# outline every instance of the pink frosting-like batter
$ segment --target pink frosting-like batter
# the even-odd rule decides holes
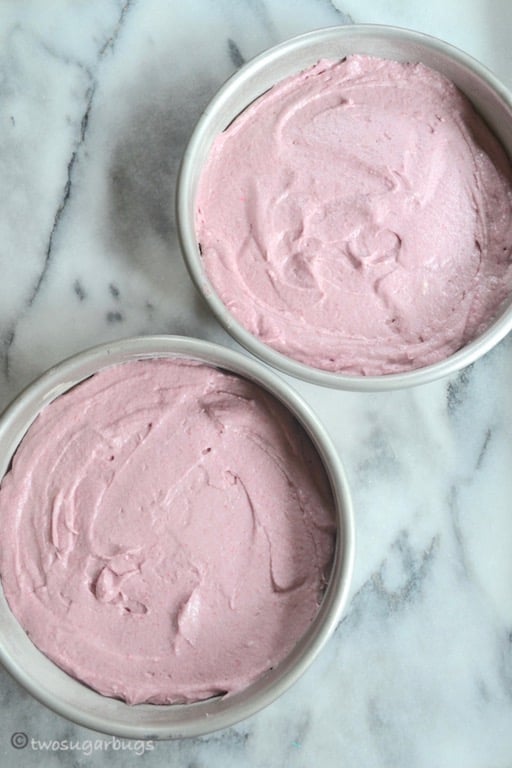
[[[487,328],[512,290],[512,196],[510,164],[503,150],[462,93],[444,77],[421,64],[405,64],[356,54],[340,62],[322,61],[306,71],[283,81],[251,105],[216,139],[200,180],[196,205],[196,229],[206,273],[225,305],[245,328],[278,351],[316,368],[353,374],[374,375],[404,371],[433,363],[455,352]]]
[[[241,689],[284,658],[309,626],[317,611],[331,566],[335,536],[333,503],[327,478],[316,451],[300,426],[277,401],[246,380],[191,361],[153,360],[122,364],[100,372],[45,407],[24,437],[0,488],[0,571],[4,591],[11,609],[36,645],[63,669],[101,693],[128,701],[162,703],[191,701]]]

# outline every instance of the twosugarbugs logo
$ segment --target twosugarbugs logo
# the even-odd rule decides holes
[[[27,749],[36,752],[78,752],[86,756],[99,752],[122,752],[126,754],[130,753],[136,756],[141,756],[146,752],[155,750],[153,741],[119,739],[115,737],[107,739],[86,739],[82,740],[74,739],[37,739],[29,736],[23,732],[14,732],[11,737],[11,746],[17,750]]]

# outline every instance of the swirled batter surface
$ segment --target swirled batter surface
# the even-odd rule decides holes
[[[278,351],[316,368],[352,374],[375,375],[409,370],[439,361],[471,341],[491,323],[512,290],[512,198],[510,164],[500,145],[460,91],[444,77],[421,64],[405,64],[356,54],[341,62],[324,61],[280,83],[251,105],[216,139],[200,180],[196,205],[196,229],[207,276],[229,310],[247,330]]]
[[[284,657],[306,630],[317,611],[331,566],[335,536],[333,503],[327,478],[314,447],[293,417],[276,400],[251,383],[217,369],[190,361],[164,359],[132,362],[105,369],[55,400],[40,413],[21,443],[0,488],[0,572],[4,591],[11,609],[34,643],[63,669],[101,693],[128,701],[162,703],[192,701],[243,688]]]

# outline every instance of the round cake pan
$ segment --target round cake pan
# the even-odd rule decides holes
[[[271,370],[244,355],[201,340],[169,336],[154,336],[127,339],[96,347],[71,357],[45,373],[25,390],[0,416],[0,477],[4,476],[18,445],[32,422],[46,405],[81,381],[106,367],[138,359],[159,358],[183,358],[196,360],[241,376],[257,384],[285,405],[307,432],[317,450],[327,472],[334,500],[337,531],[335,555],[329,582],[317,615],[307,632],[284,661],[241,692],[190,704],[159,705],[145,704],[129,705],[122,701],[103,696],[66,674],[34,646],[10,610],[2,590],[0,588],[0,660],[15,679],[40,701],[61,715],[83,726],[102,732],[125,738],[166,739],[196,736],[229,726],[251,715],[271,702],[287,689],[309,666],[338,624],[347,598],[354,559],[354,525],[350,497],[342,464],[325,430],[305,402]]]
[[[421,62],[447,77],[467,96],[512,157],[512,97],[504,85],[485,67],[467,54],[440,40],[414,31],[393,27],[363,24],[326,28],[293,38],[261,54],[243,67],[227,81],[210,103],[197,124],[183,156],[177,184],[176,209],[179,236],[186,265],[193,281],[219,322],[245,348],[272,366],[294,377],[333,388],[361,391],[390,390],[424,383],[449,375],[473,362],[492,348],[512,329],[512,307],[510,302],[488,329],[461,349],[439,362],[412,371],[374,376],[350,375],[331,372],[308,366],[274,350],[246,330],[230,313],[214,289],[205,272],[195,232],[195,201],[199,178],[214,139],[252,102],[279,81],[312,65],[322,58],[339,59],[354,53],[371,55],[400,61]]]

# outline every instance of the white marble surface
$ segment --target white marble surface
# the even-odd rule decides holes
[[[0,670],[0,764],[9,768],[138,764],[195,768],[296,768],[509,768],[512,764],[512,395],[512,339],[507,339],[484,359],[451,380],[391,394],[357,395],[296,384],[328,427],[346,465],[355,503],[358,549],[350,605],[333,639],[303,679],[268,709],[237,726],[202,739],[154,744],[152,750],[123,750],[49,712]],[[242,61],[291,34],[348,20],[397,24],[433,33],[468,50],[512,86],[511,0],[408,0],[190,0],[186,3],[120,0],[3,2],[0,6],[0,407],[50,364],[93,343],[138,333],[166,332],[196,335],[235,346],[199,302],[179,257],[172,209],[174,184],[179,157],[194,121],[217,87]],[[72,739],[81,749],[46,751],[37,743]],[[11,734],[22,731],[33,741],[22,751],[11,747]]]

